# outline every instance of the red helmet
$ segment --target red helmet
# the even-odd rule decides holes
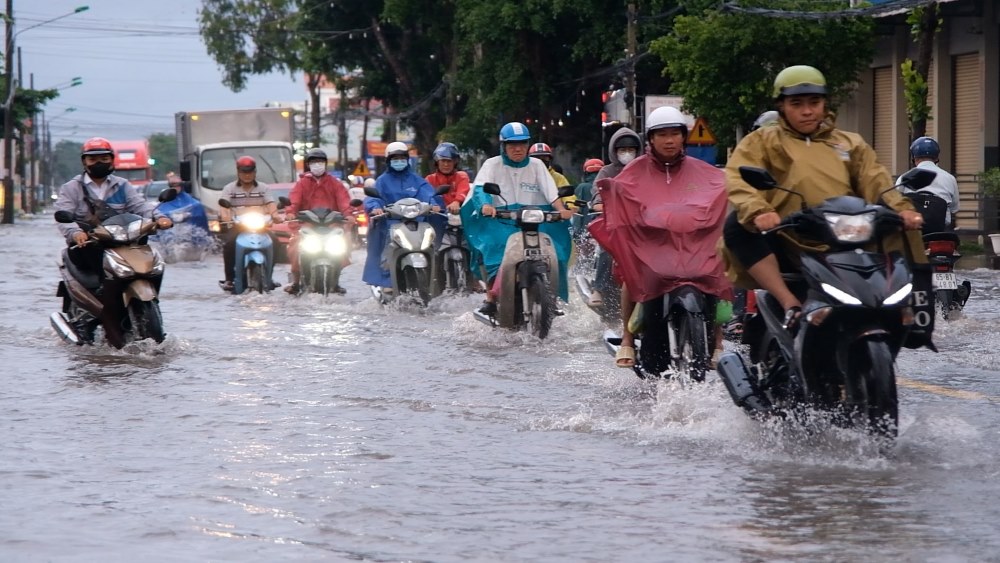
[[[256,170],[256,162],[252,157],[248,156],[243,156],[237,159],[236,164],[238,171],[243,172],[251,172]]]
[[[592,158],[585,161],[583,169],[585,173],[598,172],[605,165],[601,159]]]
[[[529,151],[529,156],[537,157],[540,156],[551,156],[552,152],[551,147],[545,143],[540,142],[532,145]]]
[[[93,137],[84,142],[81,153],[81,158],[85,156],[108,155],[113,155],[114,153],[111,144],[107,139],[100,137]]]

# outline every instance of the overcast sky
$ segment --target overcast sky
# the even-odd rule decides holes
[[[73,77],[82,77],[82,85],[61,90],[59,98],[46,105],[46,114],[51,121],[53,144],[63,137],[79,141],[95,135],[114,139],[143,138],[154,132],[174,132],[173,117],[175,111],[258,107],[268,101],[301,102],[307,97],[301,78],[278,73],[250,78],[246,90],[234,93],[222,84],[220,69],[208,55],[198,32],[197,13],[201,0],[14,0],[15,44],[21,48],[23,84],[27,87],[31,73],[37,89],[67,86]],[[80,5],[88,5],[90,10],[30,29],[33,25],[71,12]]]

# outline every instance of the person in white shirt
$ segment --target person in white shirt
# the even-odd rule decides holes
[[[947,208],[944,220],[946,229],[950,230],[954,228],[954,216],[959,211],[960,199],[956,178],[951,174],[938,166],[940,150],[938,142],[932,138],[924,136],[914,140],[910,147],[910,154],[916,168],[931,170],[937,174],[933,182],[926,187],[918,191],[939,197],[947,204]],[[905,194],[914,192],[899,184],[897,179],[897,189]]]

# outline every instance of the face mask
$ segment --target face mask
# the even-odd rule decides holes
[[[390,165],[393,170],[398,171],[402,171],[406,169],[408,165],[408,161],[403,159],[395,159],[390,161]]]
[[[99,162],[86,167],[88,175],[92,178],[105,178],[114,171],[114,167],[113,163],[107,162]]]
[[[633,160],[636,156],[636,152],[631,150],[621,150],[617,152],[617,157],[619,161],[622,165],[626,165]]]
[[[313,176],[320,176],[325,173],[326,169],[326,165],[321,162],[315,162],[309,164],[309,168],[310,172]]]

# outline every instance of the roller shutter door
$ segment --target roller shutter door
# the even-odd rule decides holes
[[[874,120],[872,145],[878,156],[878,161],[892,171],[893,143],[893,129],[892,125],[893,109],[892,89],[893,73],[892,67],[873,68],[874,100],[873,114]]]
[[[979,53],[955,56],[953,62],[954,77],[953,86],[954,114],[954,145],[953,172],[958,180],[961,199],[961,210],[958,216],[958,226],[975,229],[981,228],[974,211],[978,208],[978,186],[973,178],[982,168],[981,156],[983,151],[982,130],[983,116],[981,110],[982,83],[980,74]]]
[[[926,135],[937,139],[937,125],[935,117],[939,109],[935,107],[935,102],[936,74],[936,61],[932,60],[929,69],[927,79],[928,90],[927,103],[930,109],[926,124]]]

